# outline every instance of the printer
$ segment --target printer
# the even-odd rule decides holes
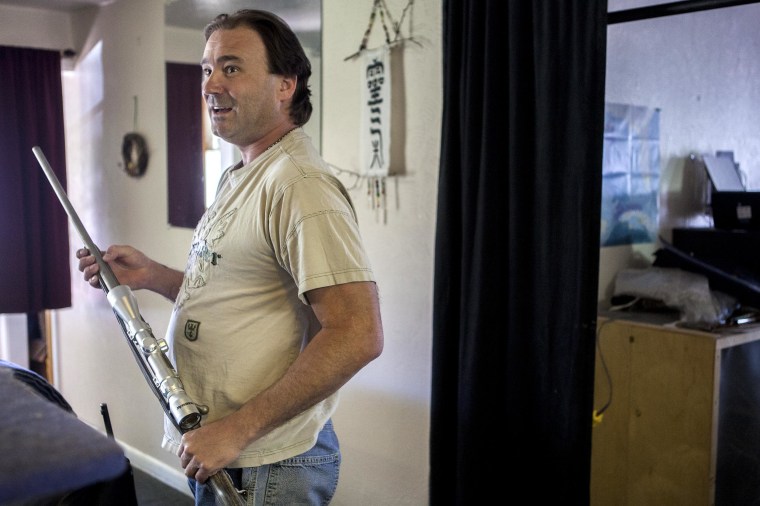
[[[760,192],[747,191],[744,183],[731,155],[703,155],[703,161],[713,188],[711,195],[711,205],[714,227],[723,230],[733,230],[737,229],[750,230],[760,230]]]

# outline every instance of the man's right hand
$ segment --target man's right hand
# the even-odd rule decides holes
[[[176,298],[183,279],[183,273],[152,260],[139,250],[127,245],[111,245],[102,255],[104,261],[109,265],[120,284],[129,286],[131,290],[147,289],[155,292],[172,301]],[[100,287],[98,274],[99,267],[95,258],[88,249],[82,248],[76,251],[76,256],[79,260],[78,268],[83,273],[85,281],[95,288]]]
[[[111,245],[102,255],[104,261],[108,263],[120,284],[128,285],[132,290],[149,288],[148,284],[151,277],[150,268],[154,262],[141,252],[130,246],[120,245]],[[100,287],[98,275],[99,266],[94,255],[86,248],[82,248],[76,251],[76,255],[79,260],[78,268],[84,275],[84,279],[93,287]]]

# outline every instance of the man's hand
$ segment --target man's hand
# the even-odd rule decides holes
[[[102,253],[103,260],[107,262],[121,284],[126,284],[133,290],[145,288],[145,280],[148,276],[147,271],[151,261],[147,256],[132,247],[114,245],[109,247],[107,251]],[[76,255],[79,260],[79,270],[84,273],[84,278],[92,287],[100,287],[97,275],[100,269],[95,257],[87,248],[77,250]]]
[[[228,417],[185,433],[182,437],[182,442],[177,453],[182,467],[185,471],[185,475],[201,483],[205,483],[208,478],[222,469],[237,458],[244,448],[247,442],[241,438],[241,431],[231,422],[235,415]]]
[[[171,300],[175,298],[181,285],[183,276],[182,272],[167,267],[152,260],[139,250],[127,245],[111,245],[102,255],[104,261],[108,263],[119,283],[128,286],[133,290],[146,289],[156,292]],[[95,258],[88,249],[83,248],[76,251],[76,255],[79,260],[78,268],[87,282],[94,287],[100,287],[98,278],[99,266]]]

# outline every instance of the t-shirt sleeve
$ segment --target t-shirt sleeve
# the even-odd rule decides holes
[[[298,288],[298,296],[304,303],[308,303],[304,294],[312,289],[358,281],[375,281],[367,254],[364,249],[354,211],[349,199],[336,184],[321,177],[305,177],[287,186],[284,190],[278,205],[270,217],[270,231],[276,238],[275,254],[280,264],[293,278]]]

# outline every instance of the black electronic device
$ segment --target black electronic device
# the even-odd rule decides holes
[[[747,191],[740,172],[735,163],[732,156],[703,155],[702,159],[713,188],[710,202],[714,226],[719,229],[730,230],[755,230],[760,229],[760,192]]]
[[[760,262],[757,257],[760,250],[760,230],[729,230],[714,228],[673,228],[672,233],[672,244],[667,244],[663,239],[663,248],[658,254],[656,263],[662,266],[676,267],[706,275],[712,289],[719,290],[737,297],[744,304],[760,308]]]
[[[729,230],[760,230],[760,192],[750,191],[725,191],[723,192],[713,192],[711,198],[711,205],[713,221],[715,227],[720,229]]]

